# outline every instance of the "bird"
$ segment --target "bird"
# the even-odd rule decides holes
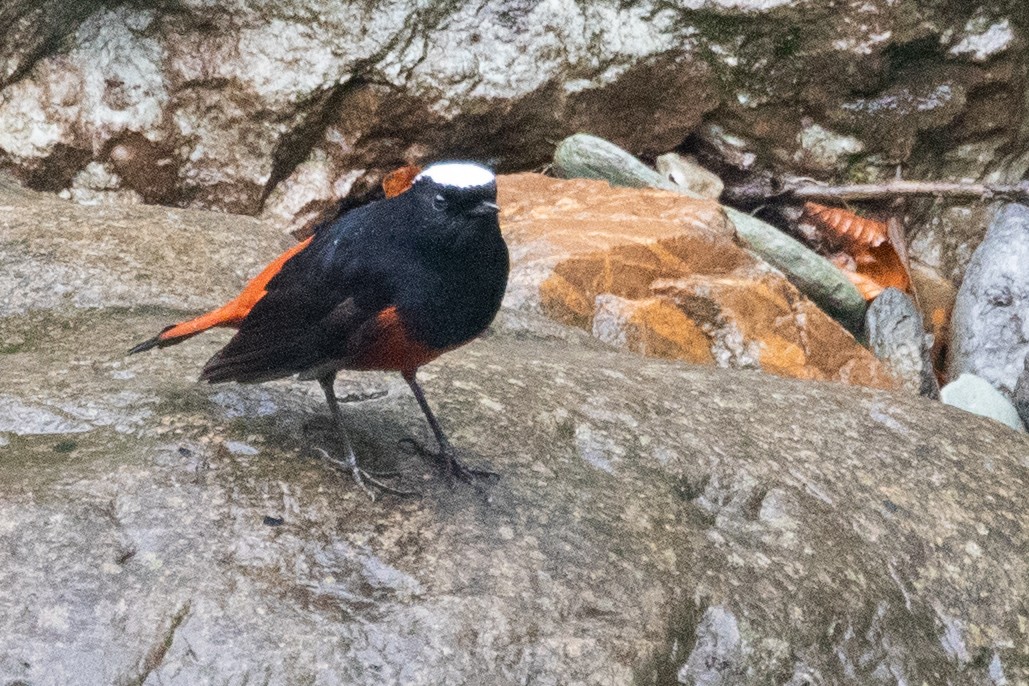
[[[237,333],[203,365],[200,381],[254,383],[295,376],[302,380],[319,381],[348,465],[357,484],[375,498],[367,483],[389,492],[400,493],[360,466],[333,388],[338,371],[398,371],[409,386],[440,448],[433,455],[448,481],[474,482],[481,477],[496,478],[496,473],[463,465],[432,411],[416,376],[420,367],[482,335],[498,313],[509,275],[509,254],[499,226],[495,174],[487,166],[467,161],[443,161],[427,166],[410,181],[410,188],[351,210],[317,228],[313,235],[272,260],[231,302],[195,318],[165,327],[160,333],[130,349],[129,355],[177,344],[215,326],[238,328]]]

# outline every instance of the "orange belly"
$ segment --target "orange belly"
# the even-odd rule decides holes
[[[353,369],[366,370],[400,371],[405,374],[413,373],[417,368],[432,361],[452,348],[442,349],[434,349],[413,339],[401,319],[395,305],[380,312],[376,319],[376,324],[368,342],[346,367]]]

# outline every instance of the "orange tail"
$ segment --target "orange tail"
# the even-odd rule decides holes
[[[285,251],[248,283],[236,298],[220,307],[190,320],[166,327],[156,336],[132,348],[130,354],[141,352],[157,347],[164,347],[176,344],[213,327],[237,327],[255,305],[266,293],[265,287],[289,259],[309,245],[314,237],[310,237]]]
[[[265,287],[288,260],[310,244],[312,236],[290,248],[272,262],[244,287],[243,291],[234,299],[223,306],[187,321],[168,326],[156,336],[132,348],[128,354],[138,353],[157,347],[165,347],[176,344],[213,327],[237,327],[266,292]],[[390,198],[397,196],[409,189],[420,170],[419,166],[407,165],[388,173],[383,181],[384,194]]]

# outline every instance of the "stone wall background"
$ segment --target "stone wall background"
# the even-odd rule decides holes
[[[507,0],[468,3],[416,0],[373,2],[198,0],[69,3],[4,0],[0,23],[14,27],[0,38],[0,165],[32,188],[63,193],[83,201],[145,202],[271,216],[291,227],[308,224],[333,211],[341,198],[373,189],[383,171],[405,163],[458,155],[487,160],[506,172],[546,166],[557,140],[579,130],[598,134],[646,158],[681,146],[717,157],[728,182],[759,183],[770,173],[798,173],[835,181],[888,179],[900,163],[909,178],[1021,179],[1029,169],[1026,38],[1029,10],[1015,0],[972,3],[949,0],[691,0],[641,3]],[[957,280],[986,227],[992,207],[924,202],[913,206],[912,246],[915,257]]]

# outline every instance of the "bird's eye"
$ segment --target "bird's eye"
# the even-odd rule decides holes
[[[433,207],[437,210],[442,210],[447,206],[446,198],[441,194],[436,194],[433,200]]]

